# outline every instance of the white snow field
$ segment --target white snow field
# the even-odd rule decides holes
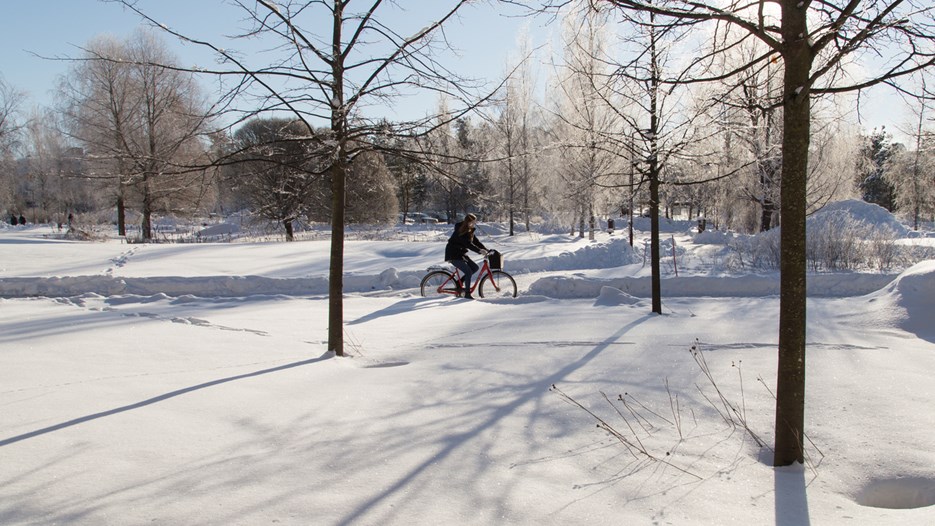
[[[177,525],[605,525],[935,525],[935,260],[922,261],[899,273],[812,273],[809,278],[806,432],[806,466],[772,468],[778,327],[778,277],[773,273],[743,273],[719,264],[726,247],[677,227],[663,236],[682,252],[663,263],[663,315],[652,314],[648,297],[649,266],[628,245],[625,232],[601,233],[594,242],[564,234],[505,234],[494,225],[482,225],[483,242],[502,251],[521,291],[516,299],[422,298],[417,287],[427,267],[440,263],[448,226],[346,241],[345,327],[347,358],[327,353],[328,240],[144,245],[67,241],[46,226],[0,227],[0,524]],[[931,247],[934,238],[916,236],[905,241]]]

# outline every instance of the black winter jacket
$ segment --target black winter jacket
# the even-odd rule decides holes
[[[482,250],[487,250],[481,241],[474,236],[475,229],[471,228],[466,234],[458,235],[463,222],[459,222],[454,226],[454,231],[447,243],[445,251],[445,260],[448,261],[466,258],[465,257],[469,249],[478,253]]]

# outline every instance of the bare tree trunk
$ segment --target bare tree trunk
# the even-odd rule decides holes
[[[657,144],[659,132],[658,97],[659,89],[659,74],[655,27],[651,27],[650,32],[650,59],[651,63],[650,110],[650,141],[649,174],[651,233],[651,272],[652,312],[662,314],[661,299],[661,268],[659,208],[660,203],[659,188],[659,180],[660,174]],[[655,16],[651,12],[650,17],[651,24],[655,25]]]
[[[143,241],[147,242],[152,240],[152,215],[153,207],[150,183],[150,177],[148,173],[144,173],[142,183],[142,208],[141,212],[142,216],[141,233]]]
[[[329,283],[329,310],[328,349],[338,356],[344,356],[343,323],[343,273],[345,228],[344,219],[345,214],[346,168],[341,152],[344,148],[339,146],[339,151],[331,170],[332,178],[332,220]]]
[[[650,196],[651,242],[651,279],[652,301],[652,312],[662,314],[661,299],[661,263],[659,208],[659,179],[658,168],[654,159],[651,161],[649,186]]]
[[[588,212],[589,216],[589,240],[594,241],[595,239],[596,220],[593,209],[593,202],[589,203],[589,208]]]
[[[760,227],[761,231],[769,231],[772,227],[772,216],[775,210],[775,203],[768,197],[765,196],[761,204],[761,214]]]
[[[780,307],[774,466],[782,466],[804,462],[804,428],[806,351],[806,198],[810,119],[809,75],[813,59],[813,55],[807,40],[801,35],[808,35],[806,11],[799,7],[799,0],[782,0],[782,34],[785,42],[782,54],[784,59],[783,167],[780,191],[782,222],[780,239],[783,253],[780,263]]]
[[[332,71],[333,87],[331,106],[331,126],[332,138],[336,143],[331,169],[332,183],[332,221],[329,280],[329,308],[328,349],[338,356],[344,356],[343,323],[343,277],[346,191],[346,158],[347,136],[344,93],[344,73],[342,31],[344,1],[335,1],[334,8],[331,63]]]
[[[124,198],[124,188],[122,182],[118,183],[119,187],[116,204],[117,212],[118,234],[121,236],[126,236],[126,210]]]

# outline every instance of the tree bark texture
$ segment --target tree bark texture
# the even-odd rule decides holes
[[[331,167],[332,185],[332,223],[329,280],[329,306],[328,349],[337,356],[344,356],[343,321],[343,281],[346,187],[347,166],[346,161],[347,135],[347,123],[345,111],[344,88],[344,73],[342,31],[344,1],[335,1],[334,6],[331,65],[333,78],[333,88],[331,106],[331,125],[332,139],[335,143]]]
[[[780,238],[783,255],[780,264],[780,309],[774,466],[782,466],[804,462],[804,432],[806,365],[806,201],[808,155],[810,137],[810,112],[809,77],[814,55],[807,40],[807,10],[799,0],[781,0],[784,70],[784,115],[782,180],[780,188],[782,221]]]

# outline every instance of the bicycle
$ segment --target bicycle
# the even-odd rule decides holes
[[[469,291],[472,295],[476,289],[481,298],[494,297],[517,297],[517,288],[514,278],[508,273],[502,270],[502,255],[496,251],[489,251],[484,257],[484,261]],[[427,274],[422,280],[420,286],[422,296],[427,297],[441,295],[462,296],[464,292],[461,282],[461,272],[455,267],[453,271],[445,268],[430,268]]]

